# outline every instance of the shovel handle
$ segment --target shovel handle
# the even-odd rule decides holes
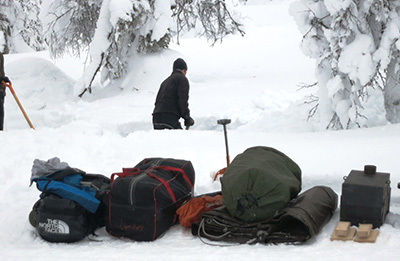
[[[2,84],[10,89],[11,92],[18,105],[26,120],[30,127],[30,128],[35,129],[29,118],[24,109],[15,92],[12,86],[11,82],[8,83],[4,81],[2,81]]]
[[[231,123],[231,119],[219,119],[221,120],[217,120],[217,123],[223,125],[225,125]]]
[[[227,135],[226,126],[227,124],[231,123],[231,119],[219,119],[221,120],[217,120],[217,123],[221,125],[223,125],[225,141],[226,152],[227,166],[227,168],[230,164],[230,161],[228,145]]]

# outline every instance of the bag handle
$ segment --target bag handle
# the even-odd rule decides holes
[[[141,170],[139,168],[135,167],[136,168],[122,168],[122,172],[114,173],[111,176],[111,182],[113,182],[116,175],[120,177],[124,177],[132,175],[136,175],[140,174]]]
[[[156,167],[151,167],[145,170],[146,174],[153,178],[157,179],[159,182],[163,184],[169,194],[171,198],[174,203],[176,202],[176,198],[172,190],[167,181],[161,178],[150,172],[150,170],[155,169],[167,170],[168,171],[177,172],[181,174],[186,182],[191,187],[189,188],[193,188],[193,183],[192,183],[183,169],[174,167],[166,166],[154,166]],[[115,176],[124,177],[132,175],[137,175],[141,173],[141,172],[140,168],[134,167],[136,168],[123,168],[121,173],[113,173],[111,176],[111,182],[113,183]]]

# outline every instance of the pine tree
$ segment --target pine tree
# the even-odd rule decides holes
[[[188,31],[196,27],[197,22],[200,22],[202,30],[199,34],[204,36],[214,44],[218,41],[221,41],[226,35],[238,32],[243,36],[244,32],[241,28],[242,25],[238,22],[236,17],[233,17],[232,10],[233,12],[233,4],[228,6],[228,2],[223,0],[199,0],[195,1],[181,0],[177,0],[173,8],[177,26],[177,31],[178,43],[180,33],[184,31]]]
[[[130,4],[123,6],[119,5],[117,11],[113,7],[120,2],[116,0],[103,0],[94,37],[90,45],[91,64],[87,67],[84,75],[79,83],[83,88],[81,96],[87,91],[91,92],[91,86],[96,75],[100,72],[102,84],[107,81],[111,83],[121,80],[126,73],[126,69],[131,52],[140,52],[144,53],[157,51],[168,46],[169,40],[168,28],[157,28],[157,20],[165,16],[170,17],[169,2],[158,0],[141,1],[133,0],[125,1]],[[158,13],[157,19],[155,15]],[[164,26],[161,23],[160,27]]]
[[[87,49],[92,41],[96,27],[96,25],[99,15],[101,4],[103,0],[45,0],[42,6],[41,20],[44,26],[44,37],[46,42],[50,48],[51,54],[55,57],[59,57],[67,52],[79,56],[82,50]]]
[[[43,50],[44,46],[42,35],[42,28],[38,17],[40,10],[39,8],[40,0],[0,0],[0,51],[4,53],[15,53],[21,51],[25,51],[29,48],[35,51]]]

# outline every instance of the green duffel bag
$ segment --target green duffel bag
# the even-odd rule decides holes
[[[287,156],[281,152],[273,148],[260,146],[247,149],[243,153],[236,156],[225,172],[221,179],[223,203],[231,215],[244,221],[253,222],[269,219],[278,210],[286,206],[290,200],[296,197],[301,189],[301,170],[297,164]]]

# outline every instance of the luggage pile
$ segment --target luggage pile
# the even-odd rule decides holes
[[[250,148],[235,157],[231,164],[226,168],[221,179],[221,191],[202,195],[194,196],[195,171],[191,162],[187,160],[166,158],[146,158],[134,166],[113,174],[109,178],[101,174],[89,174],[79,169],[72,167],[56,158],[45,161],[35,160],[32,169],[31,185],[34,181],[41,192],[40,199],[35,203],[29,216],[30,222],[44,240],[51,242],[75,242],[94,234],[97,229],[103,227],[111,236],[139,241],[154,241],[168,231],[169,228],[178,222],[184,227],[191,228],[192,235],[199,237],[203,242],[220,241],[231,243],[298,244],[305,242],[320,232],[326,223],[330,220],[338,205],[338,196],[331,188],[324,186],[315,186],[301,193],[302,175],[300,167],[285,154],[273,148],[260,146]],[[380,175],[369,165],[364,172],[352,171],[345,181],[342,190],[340,220],[348,222],[339,224],[332,238],[342,240],[345,234],[356,231],[349,227],[365,221],[373,223],[359,228],[359,237],[363,234],[370,235],[370,229],[381,226],[389,210],[390,196],[389,175],[385,173]],[[366,201],[369,195],[375,195],[373,202],[375,209],[370,208],[370,200]],[[357,213],[366,213],[361,218],[351,209],[358,209]]]
[[[145,159],[132,168],[125,168],[119,173],[112,174],[111,179],[99,174],[87,174],[83,171],[70,167],[65,163],[61,163],[57,157],[46,161],[35,160],[33,168],[31,182],[36,182],[37,187],[42,193],[39,200],[35,204],[30,214],[30,223],[35,227],[42,238],[50,242],[75,242],[93,233],[98,228],[105,226],[110,235],[118,237],[124,237],[139,241],[152,241],[156,239],[178,221],[176,213],[177,208],[192,196],[195,179],[194,170],[191,161],[159,158],[149,158]]]
[[[337,195],[332,189],[322,186],[314,187],[299,195],[301,188],[301,170],[298,165],[285,154],[273,148],[267,147],[252,147],[235,157],[221,178],[223,206],[207,212],[201,213],[198,220],[191,225],[193,235],[210,240],[237,243],[288,243],[295,244],[302,243],[319,233],[323,226],[329,221],[337,207]]]

